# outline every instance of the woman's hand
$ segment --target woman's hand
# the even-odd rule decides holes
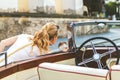
[[[17,39],[17,36],[13,36],[15,37],[6,38],[8,39],[1,40],[0,45],[0,53],[4,51],[4,50],[7,46],[11,46]]]

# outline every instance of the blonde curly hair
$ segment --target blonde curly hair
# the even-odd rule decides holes
[[[43,51],[43,49],[46,54],[49,50],[49,47],[51,43],[50,40],[59,34],[58,33],[59,25],[58,27],[55,23],[51,22],[46,24],[40,29],[40,30],[35,33],[33,39],[32,38],[33,42],[32,47],[36,45],[37,45],[38,49],[39,48],[41,54]]]

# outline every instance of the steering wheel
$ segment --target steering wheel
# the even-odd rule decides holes
[[[110,60],[113,58],[117,57],[116,60],[115,64],[118,64],[119,62],[119,56],[120,54],[118,52],[118,48],[114,42],[107,38],[103,37],[93,37],[95,38],[91,38],[82,43],[76,52],[75,61],[76,65],[79,66],[83,66],[97,68],[104,69],[102,68],[107,69],[108,69],[108,67],[106,62],[108,59],[108,63],[110,63]]]

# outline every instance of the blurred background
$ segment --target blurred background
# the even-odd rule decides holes
[[[120,18],[120,0],[0,0],[0,40],[16,35],[23,34],[21,33],[27,34],[31,34],[33,35],[35,31],[40,29],[45,23],[50,22],[54,22],[60,25],[59,36],[59,38],[55,46],[53,47],[56,47],[60,41],[66,41],[67,43],[67,35],[66,24],[72,22],[78,22],[96,20],[119,20]],[[99,36],[101,35],[107,37],[111,38],[115,35],[118,35],[116,38],[120,38],[118,36],[119,29],[120,31],[119,25],[107,26],[100,28],[96,26],[98,25],[87,25],[87,27],[82,26],[82,27],[77,28],[77,34],[83,38],[86,35],[85,40],[89,38],[91,37],[89,36]],[[82,38],[80,38],[76,40],[80,40]],[[87,34],[85,33],[89,32],[89,34]],[[110,34],[115,34],[113,35]]]

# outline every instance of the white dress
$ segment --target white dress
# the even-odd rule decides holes
[[[34,37],[32,35],[22,34],[21,35],[18,35],[18,37],[15,43],[7,50],[7,55],[10,55],[10,56],[8,56],[7,61],[8,64],[13,62],[16,62],[16,61],[26,60],[27,59],[33,58],[40,55],[40,54],[39,50],[37,46],[34,46],[33,49],[32,53],[30,53],[31,52],[32,46],[31,45],[29,45],[19,50],[18,49],[28,44],[32,43],[32,41],[30,40],[30,37]],[[0,62],[0,66],[2,66],[5,65],[5,61]],[[4,58],[4,55],[0,57],[0,60]],[[13,52],[16,50],[18,50],[17,52],[14,53]],[[12,55],[9,54],[13,53]]]

